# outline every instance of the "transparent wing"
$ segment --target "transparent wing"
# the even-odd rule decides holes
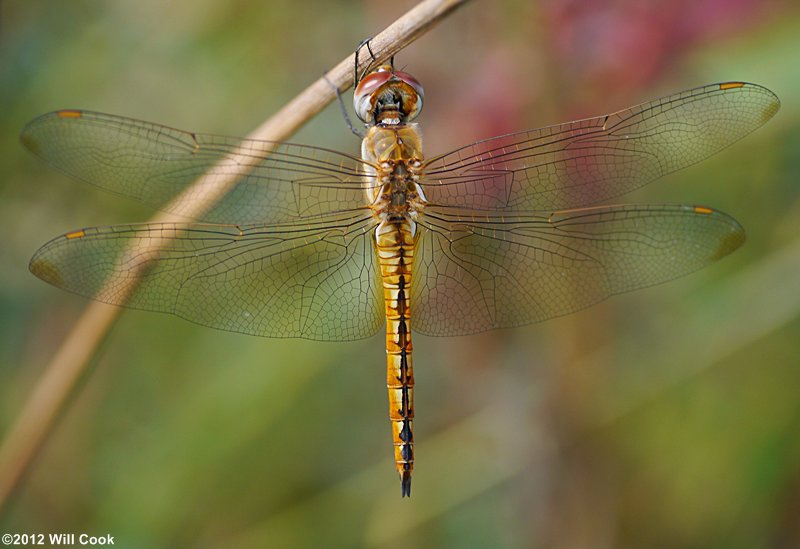
[[[718,152],[759,127],[776,113],[780,105],[778,98],[770,91],[755,84],[731,82],[699,87],[608,115],[498,137],[478,142],[432,159],[425,168],[427,198],[436,204],[487,211],[501,211],[508,213],[575,208],[594,204],[629,192],[666,174],[690,165]]]
[[[371,335],[382,325],[384,318],[379,272],[370,238],[373,221],[368,215],[352,213],[274,227],[191,224],[142,224],[92,228],[73,232],[52,240],[37,251],[30,263],[30,269],[38,277],[58,287],[111,304],[174,314],[200,324],[224,330],[269,337],[299,337],[318,340],[353,340]]]
[[[306,217],[355,208],[364,204],[363,177],[367,168],[359,159],[334,151],[306,146],[191,133],[133,119],[86,111],[64,110],[46,114],[31,121],[20,134],[23,144],[50,165],[76,178],[116,193],[136,198],[157,208],[192,218],[192,204],[219,199],[212,209],[200,217],[204,220],[221,223],[280,223]],[[172,202],[193,182],[202,176],[202,185],[194,186],[192,193]]]
[[[612,295],[660,283],[702,268],[737,249],[744,241],[744,229],[731,217],[704,207],[672,205],[627,205],[599,207],[558,212],[551,215],[499,216],[476,217],[471,211],[458,215],[434,207],[427,209],[419,224],[423,231],[416,254],[411,293],[414,329],[424,334],[439,336],[468,334],[496,328],[519,326],[566,314],[587,307]]]

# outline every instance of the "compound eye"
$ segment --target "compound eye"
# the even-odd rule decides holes
[[[364,77],[358,84],[354,92],[353,101],[355,111],[358,117],[363,121],[367,123],[372,123],[374,104],[375,100],[371,95],[393,77],[391,71],[376,71]]]
[[[424,98],[424,91],[422,86],[420,82],[410,74],[406,72],[399,71],[395,71],[394,76],[398,78],[413,88],[420,97],[421,99]]]
[[[358,96],[371,94],[377,89],[391,79],[392,73],[388,71],[381,71],[379,72],[373,72],[364,77],[358,84],[354,93]]]

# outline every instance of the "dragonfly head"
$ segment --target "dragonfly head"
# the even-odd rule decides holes
[[[382,124],[390,125],[403,123],[413,120],[419,113],[422,107],[424,95],[423,87],[414,77],[407,73],[394,70],[391,65],[382,65],[362,79],[358,84],[354,93],[354,108],[357,115],[362,121],[369,125]]]

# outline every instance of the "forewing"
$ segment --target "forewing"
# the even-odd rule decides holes
[[[116,193],[132,197],[156,207],[185,217],[221,223],[281,223],[304,217],[351,209],[363,205],[363,179],[365,167],[359,159],[334,151],[306,146],[192,133],[142,121],[111,115],[86,111],[64,110],[46,114],[30,122],[23,130],[21,140],[25,146],[52,166],[76,178]],[[206,203],[211,208],[198,214],[197,205]],[[194,182],[191,192],[183,192]]]
[[[429,208],[419,223],[421,233],[412,282],[412,328],[424,334],[439,336],[468,334],[493,329],[529,324],[583,309],[612,295],[664,282],[699,269],[736,250],[744,241],[744,231],[732,217],[704,207],[672,205],[627,205],[599,207],[557,212],[549,216],[476,217],[469,213],[458,215]]]
[[[190,224],[147,224],[100,227],[76,231],[54,239],[37,251],[30,263],[31,272],[58,287],[111,304],[174,314],[200,324],[224,330],[268,337],[295,337],[331,341],[352,340],[370,336],[382,325],[384,317],[378,268],[370,239],[372,218],[350,214],[273,227]]]
[[[755,84],[731,82],[696,88],[611,114],[484,140],[433,159],[426,165],[425,193],[430,201],[437,204],[479,210],[518,213],[541,210],[549,211],[590,205],[627,193],[664,175],[695,163],[721,150],[758,128],[776,113],[781,103],[771,91]]]

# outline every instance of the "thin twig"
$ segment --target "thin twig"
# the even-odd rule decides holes
[[[98,302],[91,302],[46,368],[15,422],[9,430],[0,449],[0,510],[5,505],[27,471],[64,411],[70,396],[74,393],[79,381],[86,373],[88,365],[122,309]],[[335,90],[330,86],[330,81],[341,91],[346,91],[352,83],[354,56],[350,55],[250,134],[247,138],[275,141],[285,140],[336,98]],[[364,59],[360,64],[360,69],[370,62],[377,63],[383,62],[423,34],[466,0],[424,0],[372,39],[370,45],[376,59]],[[212,183],[207,176],[202,176],[174,199],[173,204],[181,203],[181,215],[198,219],[235,186],[241,173],[233,173],[224,183],[218,179]],[[177,221],[175,216],[161,213],[150,221],[157,223]],[[136,288],[134,283],[126,287],[127,296]],[[192,202],[186,197],[190,195],[203,198]],[[235,153],[221,162],[235,161]]]

